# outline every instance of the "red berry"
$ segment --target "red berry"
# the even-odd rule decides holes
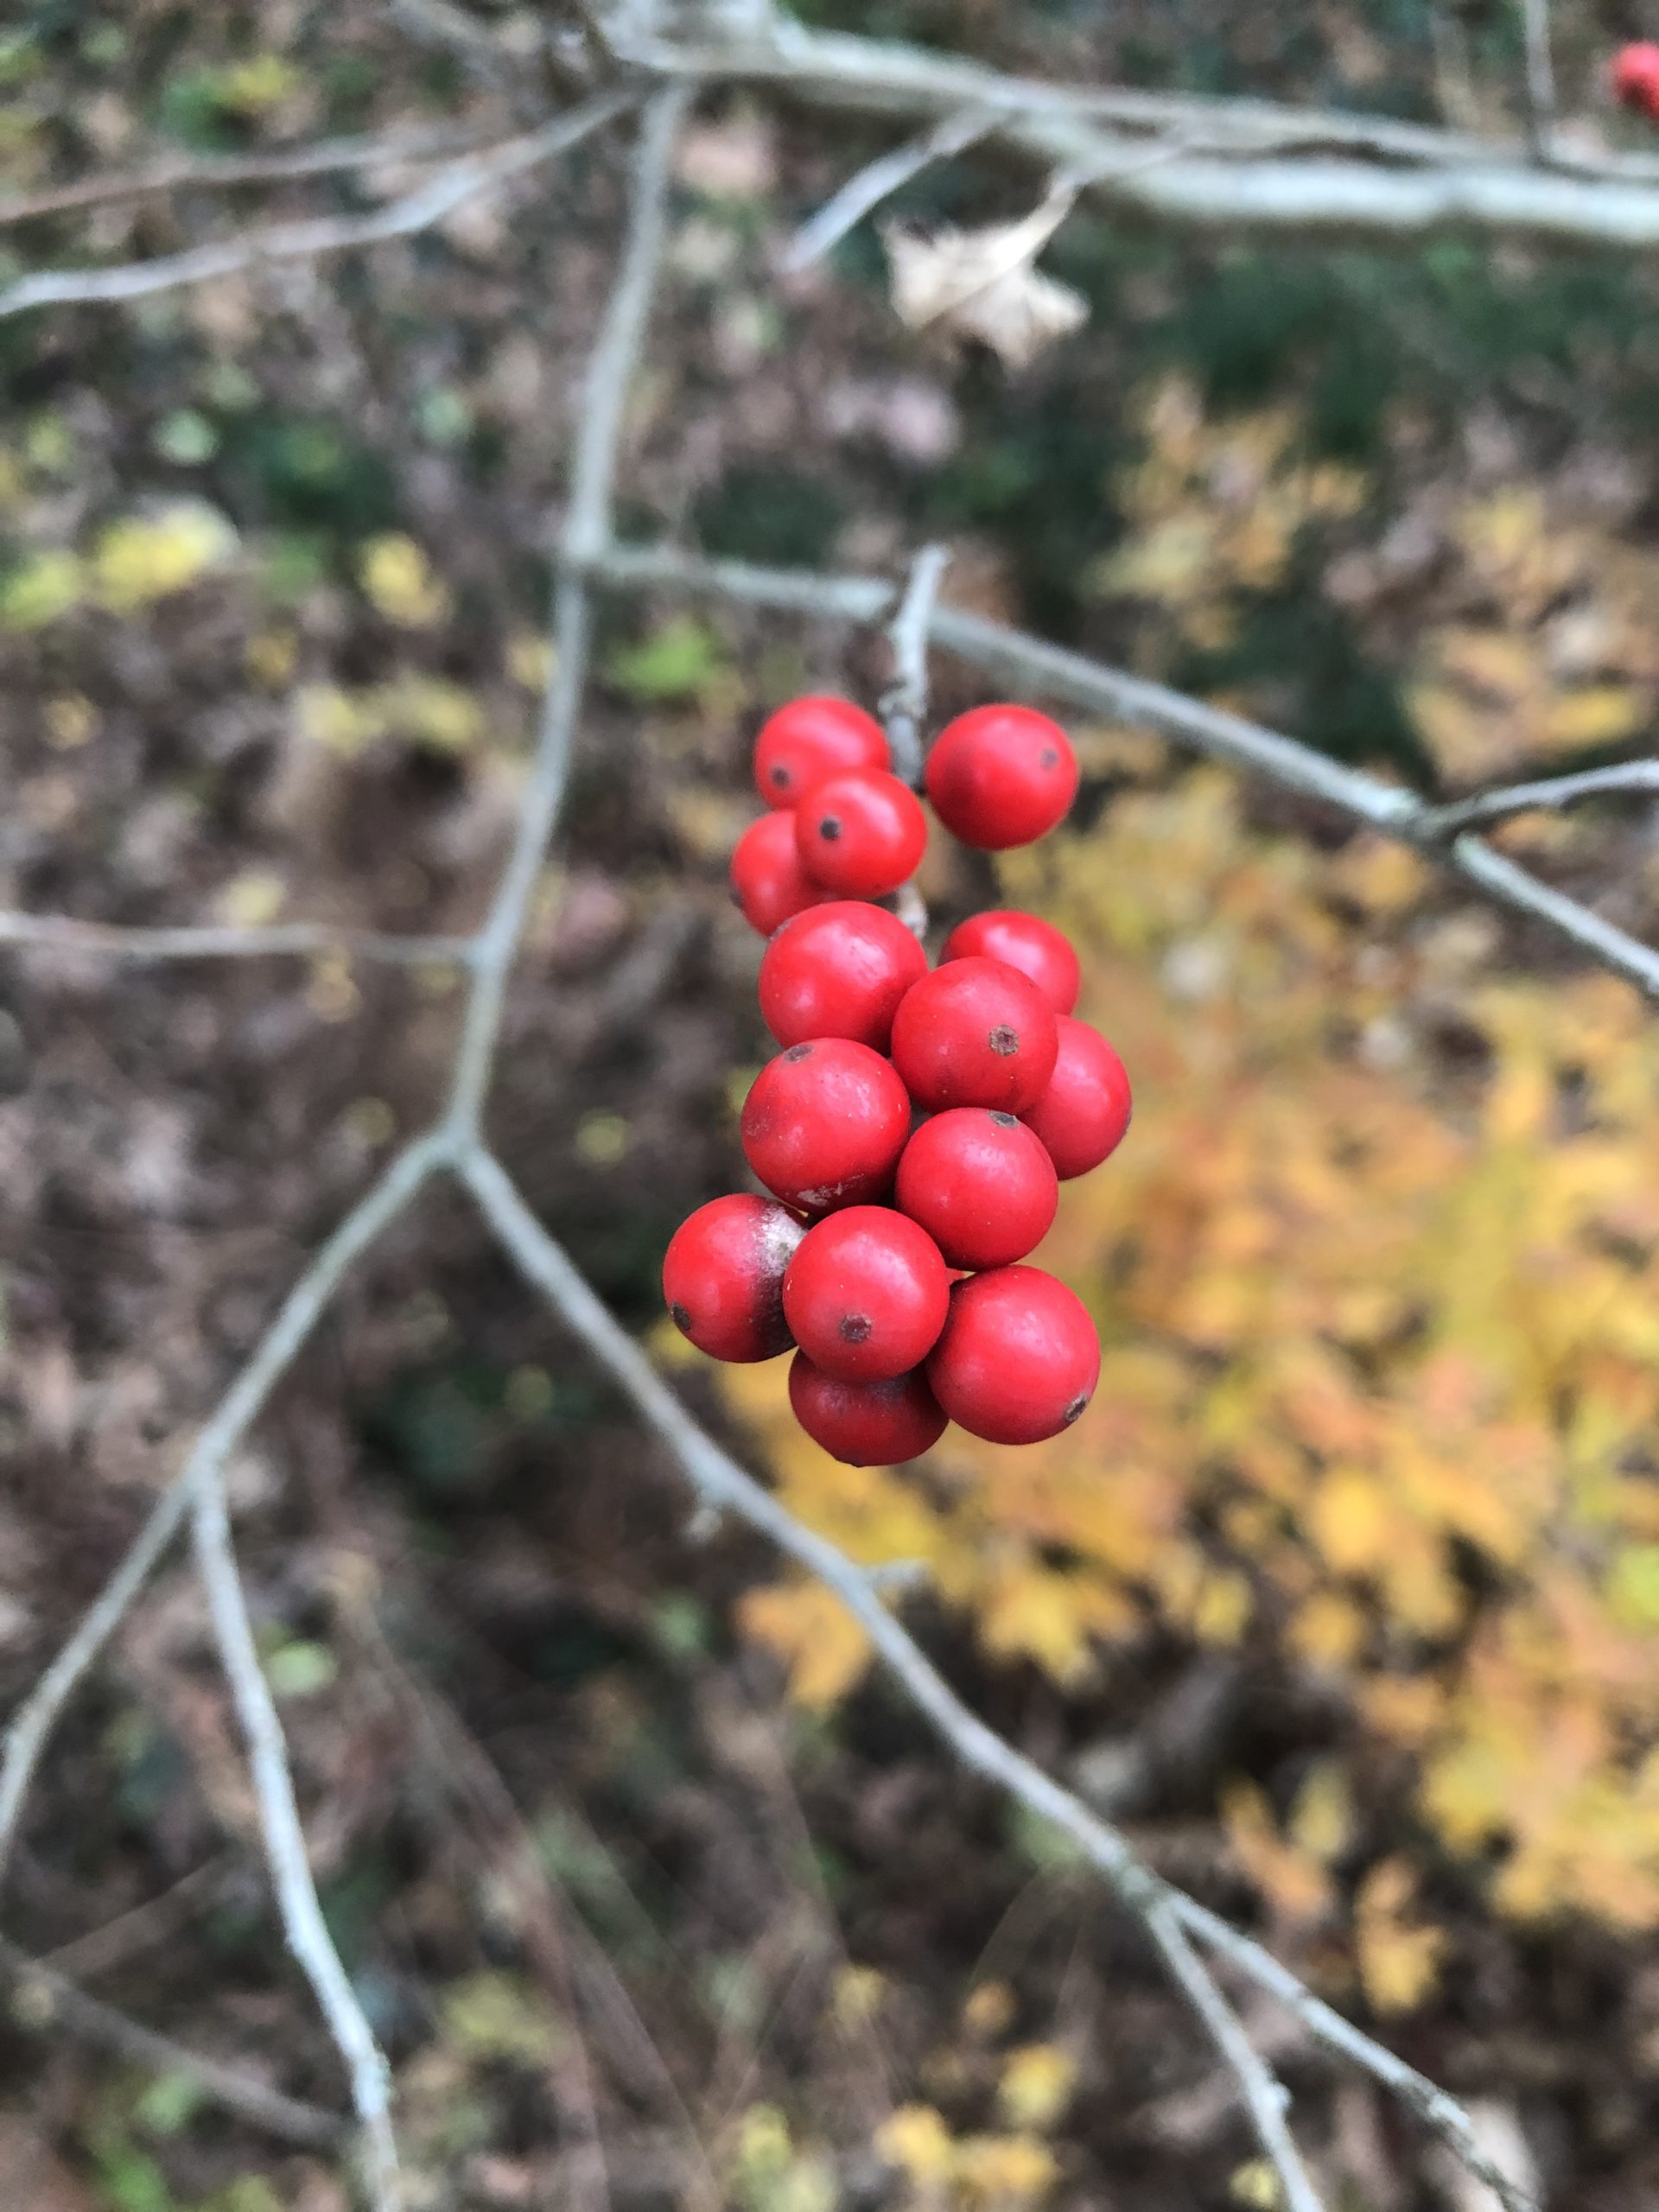
[[[926,848],[927,820],[915,794],[895,777],[878,770],[856,770],[836,774],[818,784],[798,809],[795,818],[798,847],[804,869],[811,880],[842,895],[875,899],[895,890],[912,874]]]
[[[1001,1444],[1032,1444],[1058,1433],[1081,1415],[1097,1382],[1102,1355],[1094,1323],[1076,1294],[1039,1268],[1014,1266],[968,1277],[953,1287],[945,1328],[926,1365],[927,1378],[947,1415],[976,1436]]]
[[[820,887],[809,880],[801,866],[791,813],[779,812],[765,815],[745,830],[733,852],[729,877],[732,897],[751,925],[768,938],[784,921],[819,903],[824,895]]]
[[[1012,1115],[975,1108],[948,1110],[925,1122],[912,1135],[899,1161],[894,1192],[896,1205],[925,1229],[950,1266],[974,1270],[1000,1268],[1027,1257],[1054,1221],[1058,1186],[1053,1166],[1042,1144]],[[806,1340],[791,1316],[791,1328],[803,1344]]]
[[[772,1059],[758,1074],[743,1108],[741,1128],[744,1153],[759,1179],[787,1204],[817,1214],[871,1201],[884,1196],[909,1133],[911,1106],[903,1084],[890,1063],[858,1041],[830,1039],[797,1044]]]
[[[1058,1047],[1057,1016],[1039,989],[1028,977],[1000,961],[974,957],[955,960],[922,977],[906,995],[894,1018],[891,1049],[894,1065],[916,1104],[928,1109],[977,1105],[1017,1114],[1035,1104],[1052,1074]]]
[[[827,900],[782,927],[763,957],[758,985],[761,1013],[773,1035],[785,1046],[817,1038],[848,1038],[886,1052],[895,1011],[905,993],[928,971],[926,957],[916,937],[892,914],[862,901]],[[791,827],[789,817],[766,817]]]
[[[792,1409],[803,1429],[836,1459],[850,1465],[894,1465],[919,1456],[936,1443],[948,1424],[921,1370],[891,1378],[868,1382],[841,1381],[826,1374],[799,1351],[791,1364],[788,1389]]]
[[[677,1326],[702,1351],[720,1360],[747,1363],[766,1359],[787,1349],[793,1341],[784,1313],[781,1293],[787,1263],[805,1235],[805,1228],[780,1205],[757,1196],[739,1194],[716,1198],[696,1211],[674,1234],[664,1259],[664,1296]]]
[[[999,960],[1027,975],[1044,994],[1058,1015],[1071,1013],[1082,983],[1078,956],[1065,936],[1051,925],[1036,917],[1013,910],[990,910],[970,917],[957,925],[946,938],[940,956],[940,964],[965,957],[982,957]]]
[[[783,1310],[795,1339],[817,1368],[837,1379],[863,1381],[891,1378],[918,1365],[939,1336],[948,1308],[950,1281],[944,1260],[930,1236],[912,1219],[887,1207],[855,1206],[837,1212],[810,1229],[793,1256],[785,1282]]]
[[[1621,104],[1648,115],[1651,118],[1659,119],[1659,44],[1645,41],[1625,45],[1618,53],[1612,64],[1611,78],[1614,94]]]
[[[883,730],[872,716],[849,701],[832,696],[809,696],[785,703],[766,721],[758,735],[754,751],[754,778],[760,797],[772,809],[793,808],[814,785],[841,771],[861,768],[885,770],[890,766],[889,747]]]
[[[1058,1021],[1058,1051],[1052,1077],[1040,1098],[1020,1116],[1046,1148],[1060,1179],[1083,1175],[1104,1160],[1122,1141],[1131,1122],[1132,1097],[1128,1077],[1116,1052],[1097,1030],[1065,1015]]]
[[[1057,826],[1069,810],[1077,788],[1078,771],[1073,750],[1064,731],[1049,718],[1028,708],[993,704],[958,716],[940,733],[927,759],[926,791],[944,825],[967,845],[998,851],[1033,842]]]

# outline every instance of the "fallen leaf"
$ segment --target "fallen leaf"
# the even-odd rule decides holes
[[[1033,261],[1070,207],[1070,199],[1063,196],[1046,202],[1019,223],[967,230],[943,229],[930,234],[889,224],[882,233],[889,257],[893,307],[903,324],[915,330],[939,324],[956,338],[975,338],[988,346],[1012,369],[1027,368],[1047,346],[1079,327],[1087,320],[1088,306],[1080,294],[1035,270]]]

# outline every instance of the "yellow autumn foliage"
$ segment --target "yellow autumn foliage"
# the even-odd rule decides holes
[[[1083,952],[1087,1014],[1114,1037],[1135,1078],[1136,1121],[1121,1153],[1097,1175],[1064,1187],[1059,1218],[1038,1257],[1086,1297],[1105,1347],[1101,1387],[1082,1421],[1047,1445],[1007,1452],[949,1431],[925,1475],[838,1467],[788,1417],[785,1362],[721,1371],[731,1403],[762,1441],[785,1502],[863,1561],[919,1560],[941,1597],[971,1617],[987,1649],[1083,1684],[1152,1625],[1204,1645],[1265,1635],[1346,1698],[1433,1847],[1460,1856],[1513,1916],[1582,1911],[1630,1929],[1659,1924],[1659,1497],[1653,1449],[1659,1406],[1659,1024],[1620,983],[1500,976],[1487,916],[1434,903],[1411,856],[1361,842],[1332,856],[1245,828],[1232,782],[1205,770],[1117,799],[1097,831],[1004,862],[1002,895],[1065,926]],[[1225,1798],[1234,1846],[1282,1910],[1318,1920],[1347,1835],[1346,1776],[1321,1767],[1283,1821],[1242,1786]],[[1402,1866],[1359,1897],[1358,1969],[1379,2007],[1408,2004],[1429,1982],[1438,1947]],[[750,1599],[747,1620],[791,1659],[798,1688],[820,1703],[855,1678],[862,1646],[812,1598],[785,1586]],[[1481,1046],[1447,1062],[1447,1030]]]

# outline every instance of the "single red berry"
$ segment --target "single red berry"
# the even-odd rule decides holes
[[[1628,44],[1618,52],[1612,64],[1611,79],[1614,93],[1620,104],[1659,120],[1659,45],[1649,41]]]
[[[811,1228],[793,1256],[785,1282],[784,1311],[794,1339],[819,1369],[837,1379],[863,1381],[891,1378],[918,1366],[937,1340],[948,1311],[950,1281],[944,1260],[929,1234],[906,1215],[881,1206],[854,1206],[837,1212]]]
[[[826,899],[780,929],[763,957],[759,980],[760,1010],[773,1035],[785,1046],[817,1038],[849,1038],[885,1053],[888,1045],[894,1013],[905,993],[928,971],[926,956],[916,938],[894,915],[866,902]],[[766,819],[788,823],[786,816]]]
[[[796,836],[803,868],[811,880],[843,896],[873,899],[890,893],[910,878],[926,849],[927,821],[917,796],[895,777],[877,770],[857,770],[838,773],[817,785],[795,812]]]
[[[990,957],[1016,969],[1033,981],[1058,1014],[1069,1014],[1075,1005],[1081,984],[1080,963],[1074,948],[1059,931],[1039,918],[1014,910],[989,910],[968,918],[949,932],[940,953],[940,964],[966,957]]]
[[[1098,1380],[1102,1353],[1094,1323],[1076,1294],[1042,1269],[1021,1264],[970,1276],[954,1286],[945,1328],[925,1367],[930,1383],[949,1418],[985,1440],[1005,1444],[1032,1444],[1058,1433],[1083,1414]]]
[[[1052,1073],[1058,1046],[1057,1017],[1046,997],[1031,979],[1000,961],[971,956],[953,961],[919,979],[902,1000],[893,1021],[891,1048],[893,1063],[916,1104],[929,1110],[977,1105],[1017,1114],[1035,1104]]]
[[[1046,1147],[1061,1180],[1082,1175],[1102,1163],[1116,1147],[1129,1128],[1133,1097],[1128,1074],[1117,1052],[1098,1031],[1074,1018],[1062,1016],[1058,1022],[1058,1048],[1054,1071],[1041,1097],[1020,1117]]]
[[[674,1234],[664,1259],[664,1296],[677,1326],[702,1351],[722,1361],[748,1363],[772,1357],[793,1343],[784,1312],[781,1292],[787,1263],[806,1233],[804,1226],[781,1205],[756,1195],[738,1194],[716,1198],[696,1210]]]
[[[973,1270],[1001,1268],[1028,1255],[1054,1221],[1058,1193],[1055,1168],[1041,1142],[1012,1115],[978,1108],[948,1109],[918,1128],[901,1156],[895,1181],[894,1203],[928,1233],[950,1266]],[[797,1339],[806,1341],[791,1319]]]
[[[785,920],[819,903],[824,896],[821,887],[808,878],[801,866],[791,813],[776,812],[763,816],[742,832],[732,855],[729,880],[733,898],[750,925],[768,938]]]
[[[816,784],[841,771],[862,768],[887,770],[891,763],[887,735],[874,718],[850,702],[835,696],[809,696],[789,702],[766,720],[757,737],[753,761],[756,786],[763,801],[774,809],[793,808]]]
[[[772,1059],[756,1077],[743,1109],[740,1132],[746,1156],[757,1178],[786,1204],[816,1214],[869,1202],[885,1195],[910,1129],[911,1105],[903,1084],[892,1065],[866,1046],[852,1040],[830,1039],[797,1044]]]
[[[843,1381],[827,1375],[800,1351],[791,1363],[788,1385],[791,1407],[803,1429],[836,1459],[852,1465],[893,1465],[920,1456],[936,1443],[948,1424],[921,1370],[888,1379],[864,1382]]]
[[[926,791],[944,825],[964,843],[983,849],[1000,850],[1034,842],[1056,827],[1071,808],[1079,781],[1076,757],[1063,729],[1034,709],[1012,705],[992,705],[973,710],[948,723],[932,746],[925,771]]]

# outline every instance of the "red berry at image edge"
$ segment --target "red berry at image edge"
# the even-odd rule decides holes
[[[788,1383],[791,1408],[802,1428],[836,1459],[851,1465],[890,1465],[918,1457],[938,1441],[948,1424],[924,1375],[918,1370],[891,1379],[860,1382],[840,1380],[826,1374],[799,1351],[791,1364]]]
[[[975,957],[955,960],[925,976],[907,992],[894,1017],[891,1044],[893,1062],[916,1105],[931,1110],[960,1106],[982,1106],[1018,1115],[1036,1103],[1052,1077],[1058,1050],[1057,1015],[1031,978],[999,961]]]
[[[890,765],[889,744],[879,722],[850,701],[833,696],[807,696],[785,703],[764,723],[756,741],[753,760],[754,780],[761,799],[774,809],[793,808],[816,784],[841,771],[866,768],[886,771]]]
[[[957,925],[945,938],[940,955],[940,964],[967,957],[990,957],[1018,969],[1037,985],[1058,1014],[1071,1014],[1081,987],[1081,968],[1077,953],[1063,933],[1039,918],[1014,910],[989,910],[970,917]]]
[[[838,1380],[866,1381],[890,1379],[919,1365],[939,1336],[949,1308],[950,1276],[938,1246],[918,1223],[887,1207],[856,1206],[839,1211],[811,1228],[794,1254],[784,1281],[784,1314],[794,1339],[817,1368]]]
[[[945,1329],[926,1363],[927,1378],[945,1414],[975,1436],[998,1444],[1031,1444],[1053,1436],[1074,1422],[1085,1408],[1098,1381],[1102,1354],[1094,1323],[1077,1295],[1046,1271],[1030,1266],[1014,1266],[967,1277],[953,1287]]]
[[[916,795],[897,778],[878,770],[860,770],[838,773],[817,785],[800,804],[794,818],[800,862],[808,877],[830,892],[866,899],[877,898],[898,889],[912,874],[926,848],[927,820]]]
[[[807,877],[801,865],[791,813],[769,813],[748,826],[738,842],[732,856],[729,878],[732,896],[746,919],[761,934],[768,937],[789,918],[819,903],[825,897],[822,888]]]
[[[896,1205],[925,1230],[950,1266],[974,1270],[1000,1268],[1027,1257],[1046,1233],[1055,1217],[1059,1192],[1054,1166],[1042,1144],[1021,1122],[1005,1113],[972,1107],[940,1112],[916,1129],[899,1162],[894,1193]],[[797,1340],[807,1341],[791,1319]]]
[[[1628,44],[1618,52],[1612,64],[1611,79],[1615,96],[1620,104],[1645,114],[1651,119],[1659,119],[1659,45],[1649,41]]]
[[[805,1228],[780,1205],[754,1195],[737,1194],[717,1198],[699,1208],[677,1230],[666,1249],[663,1272],[664,1297],[677,1326],[704,1353],[727,1362],[750,1363],[772,1357],[793,1343],[783,1310],[782,1292],[786,1265],[805,1235]]]
[[[1064,1015],[1058,1021],[1058,1051],[1052,1076],[1042,1096],[1020,1119],[1042,1141],[1061,1180],[1077,1178],[1098,1166],[1117,1147],[1129,1127],[1133,1103],[1129,1079],[1120,1056],[1103,1035],[1085,1023]]]
[[[911,1102],[893,1067],[869,1047],[852,1040],[830,1039],[797,1044],[769,1062],[756,1077],[741,1113],[741,1133],[745,1156],[758,1179],[785,1204],[817,1214],[884,1197],[911,1128]]]
[[[866,902],[829,899],[782,926],[762,957],[758,994],[763,1019],[780,1045],[786,1046],[818,1038],[849,1038],[883,1052],[888,1046],[894,1014],[906,992],[928,971],[926,956],[917,938],[896,917]],[[777,821],[793,831],[788,817],[769,817],[759,828]]]
[[[925,789],[943,823],[963,842],[982,849],[1001,850],[1034,842],[1055,828],[1070,809],[1077,789],[1078,769],[1070,741],[1058,724],[1033,709],[1011,705],[989,705],[956,718],[940,733],[927,758]]]

